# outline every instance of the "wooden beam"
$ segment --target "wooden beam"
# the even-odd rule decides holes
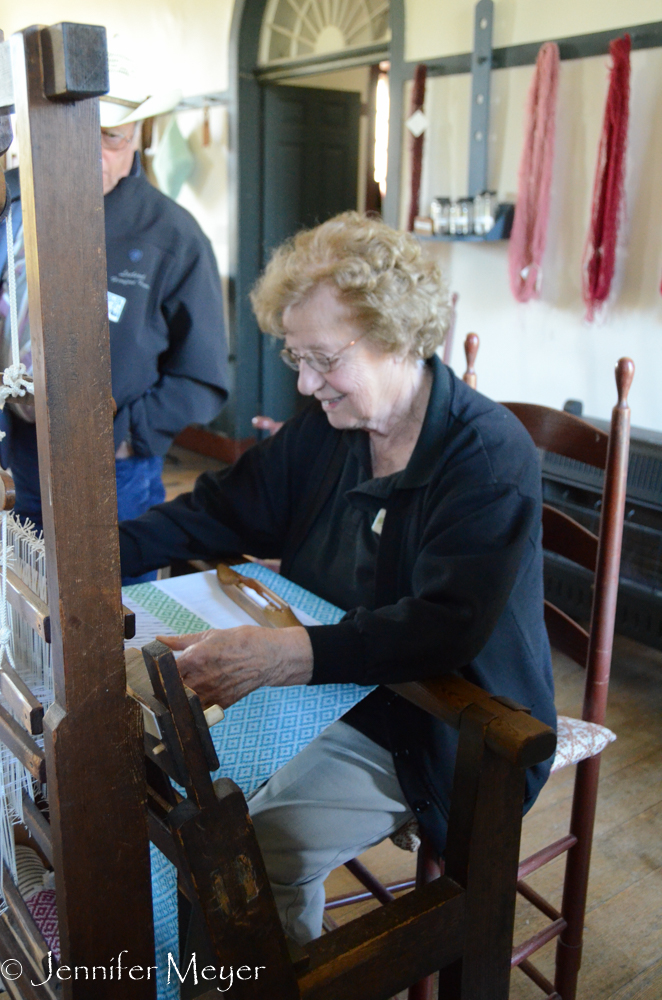
[[[18,722],[0,705],[0,740],[40,784],[46,783],[46,769],[44,752]]]
[[[107,285],[98,103],[96,99],[68,99],[66,92],[51,102],[44,94],[43,42],[51,36],[35,25],[12,38],[17,128],[21,151],[21,184],[34,371],[36,415],[49,594],[55,699],[43,722],[62,961],[68,965],[106,965],[129,946],[133,963],[152,965],[154,953],[148,835],[144,801],[144,773],[140,709],[127,695],[124,665],[106,289]],[[154,981],[131,983],[131,998],[154,1000]],[[95,982],[95,1000],[110,1000],[118,994],[115,982]],[[64,985],[65,998],[89,997],[89,986],[75,981]],[[83,55],[86,47],[79,45],[63,57]],[[93,79],[98,67],[90,65],[83,76]],[[104,906],[99,906],[99,885],[104,885]]]

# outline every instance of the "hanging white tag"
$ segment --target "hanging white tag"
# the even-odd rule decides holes
[[[427,118],[422,110],[418,109],[406,121],[406,126],[412,135],[417,139],[427,128],[429,123]]]
[[[372,524],[372,531],[376,533],[377,535],[381,535],[385,518],[387,512],[385,508],[381,508],[377,514]]]

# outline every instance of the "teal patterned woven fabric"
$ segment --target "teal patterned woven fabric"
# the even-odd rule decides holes
[[[221,766],[212,777],[227,776],[235,781],[248,796],[328,726],[339,718],[373,689],[350,684],[261,688],[227,710],[224,720],[210,730]],[[158,1000],[179,1000],[179,981],[167,983],[168,953],[177,961],[178,937],[175,869],[152,845],[152,872],[156,951]],[[176,634],[196,632],[209,628],[208,624],[153,584],[147,583],[123,588],[125,596]],[[259,580],[293,606],[305,612],[322,624],[334,624],[343,616],[342,611],[259,564],[250,563],[235,567],[242,574]]]

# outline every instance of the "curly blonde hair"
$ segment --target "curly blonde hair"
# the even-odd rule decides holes
[[[322,283],[332,284],[366,331],[366,336],[386,353],[403,353],[418,358],[429,358],[444,341],[449,324],[450,310],[447,290],[436,263],[424,256],[419,243],[412,235],[392,229],[378,218],[352,211],[343,213],[312,229],[302,231],[274,251],[264,272],[249,296],[262,332],[284,337],[283,314],[287,307],[299,304]]]

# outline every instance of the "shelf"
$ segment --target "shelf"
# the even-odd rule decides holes
[[[495,242],[509,239],[514,215],[514,203],[501,203],[498,208],[494,226],[486,235],[478,235],[473,233],[466,235],[453,235],[449,234],[439,235],[428,235],[416,234],[421,241],[442,242]]]

